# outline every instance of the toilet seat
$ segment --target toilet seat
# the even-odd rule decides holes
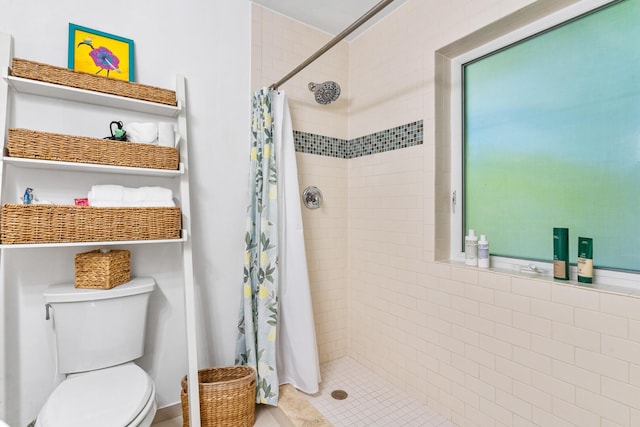
[[[143,412],[155,406],[155,392],[152,380],[141,368],[132,363],[69,376],[52,393],[37,418],[37,426],[48,427],[84,427],[88,426],[97,427],[123,427],[133,425],[132,421],[137,421],[146,416]]]

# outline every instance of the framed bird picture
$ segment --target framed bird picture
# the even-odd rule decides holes
[[[68,68],[74,70],[132,82],[134,81],[134,45],[133,40],[69,23]]]

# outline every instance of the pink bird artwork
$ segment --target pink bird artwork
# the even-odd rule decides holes
[[[96,74],[98,74],[104,70],[106,70],[107,78],[111,70],[120,73],[119,65],[120,61],[118,57],[113,54],[109,49],[103,46],[94,49],[91,38],[86,38],[76,46],[87,45],[92,49],[89,54],[95,64],[99,68]]]

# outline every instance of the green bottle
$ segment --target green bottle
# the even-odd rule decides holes
[[[579,237],[578,242],[578,256],[577,261],[578,281],[582,283],[593,283],[593,242],[592,238]]]
[[[554,279],[569,280],[569,232],[568,228],[563,228],[555,227],[553,230],[553,251],[554,249],[553,261]]]

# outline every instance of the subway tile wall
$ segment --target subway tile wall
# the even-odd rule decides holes
[[[347,159],[297,152],[301,186],[318,185],[325,193],[325,210],[303,211],[303,215],[321,360],[327,361],[347,354],[459,425],[464,426],[640,426],[640,299],[632,297],[493,271],[487,271],[435,261],[435,211],[442,208],[435,191],[442,181],[435,173],[435,164],[449,161],[446,157],[435,158],[434,133],[434,51],[527,5],[533,0],[491,0],[439,2],[409,0],[339,52],[346,62],[348,82],[343,105],[318,108],[306,99],[302,89],[292,93],[294,129],[348,141],[422,120],[424,144]],[[261,24],[280,25],[296,35],[285,40],[265,39],[272,55],[274,49],[299,53],[295,66],[318,47],[309,47],[325,35],[280,17]],[[261,73],[282,74],[275,60],[264,55],[258,65]],[[346,123],[335,115],[343,107]],[[326,66],[336,67],[335,56]],[[265,18],[272,13],[262,9]],[[276,59],[286,54],[275,52]]]
[[[302,153],[296,153],[300,190],[300,195],[306,187],[312,185],[317,187],[323,192],[322,208],[313,210],[302,207],[305,239],[318,348],[320,362],[333,360],[347,355],[347,329],[348,325],[347,306],[347,209],[348,201],[346,184],[348,160],[339,158]]]

